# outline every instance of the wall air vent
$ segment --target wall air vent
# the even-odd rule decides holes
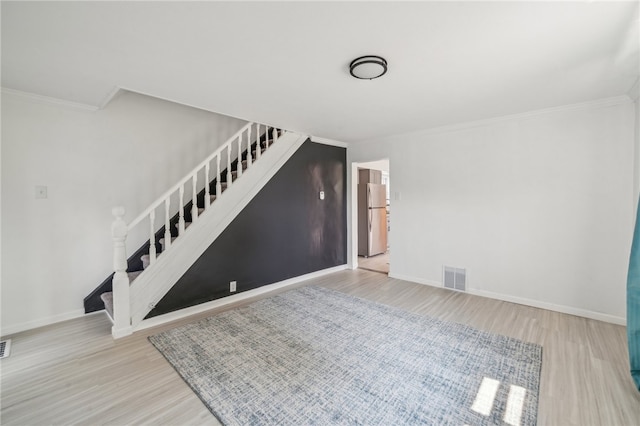
[[[9,339],[7,340],[0,341],[0,359],[8,357],[10,354],[10,352],[11,340]]]
[[[466,291],[466,269],[450,267],[451,266],[443,266],[443,277],[444,287],[447,288],[462,291]]]

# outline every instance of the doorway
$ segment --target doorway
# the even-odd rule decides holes
[[[359,163],[354,163],[353,193],[354,197],[353,221],[356,232],[354,232],[354,257],[358,268],[389,275],[390,267],[390,241],[391,221],[389,159],[384,159],[378,161]]]

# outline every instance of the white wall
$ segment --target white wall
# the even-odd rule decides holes
[[[625,314],[625,284],[634,218],[634,105],[626,97],[580,106],[522,115],[447,130],[416,133],[350,146],[351,160],[357,162],[387,157],[393,172],[393,195],[394,231],[391,235],[391,276],[441,286],[443,265],[467,268],[468,286],[472,292],[502,299],[623,323]]]
[[[111,207],[123,204],[127,212],[125,219],[129,221],[246,123],[243,121],[128,92],[122,92],[105,109],[93,112],[37,101],[19,95],[2,93],[2,335],[81,315],[83,311],[83,299],[112,272],[112,249],[110,237]],[[48,199],[35,199],[35,185],[47,185]]]

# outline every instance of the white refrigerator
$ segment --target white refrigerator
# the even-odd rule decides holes
[[[386,190],[386,186],[378,184],[365,183],[363,184],[358,184],[358,255],[368,257],[386,252],[387,246]]]

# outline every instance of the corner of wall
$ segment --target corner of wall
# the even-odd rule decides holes
[[[636,97],[634,101],[634,120],[635,124],[634,129],[634,158],[633,156],[634,164],[634,201],[638,200],[640,196],[640,98]],[[636,87],[638,87],[638,82],[636,82]]]

